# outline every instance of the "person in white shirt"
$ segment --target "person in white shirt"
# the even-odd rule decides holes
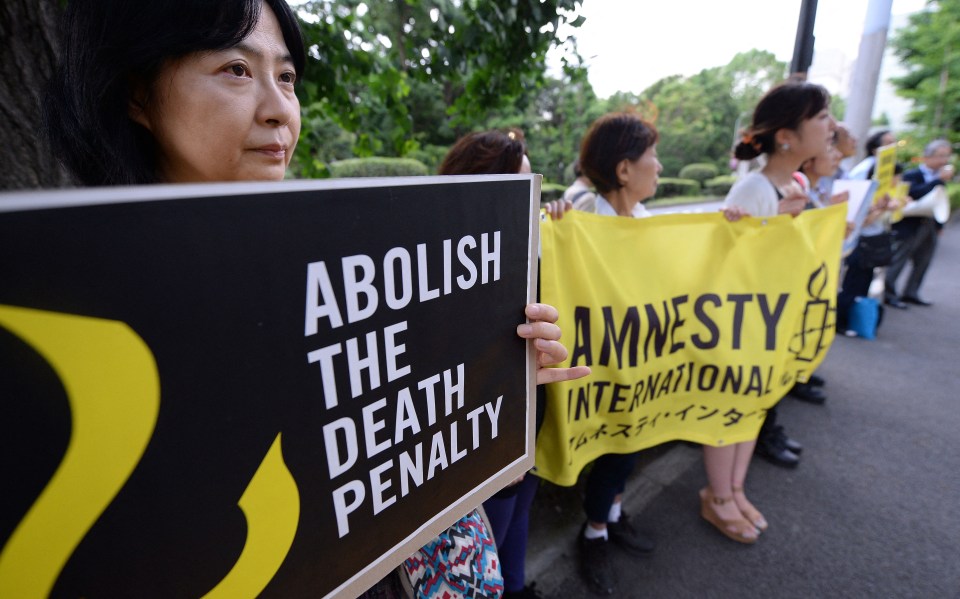
[[[662,167],[656,156],[657,132],[653,125],[630,113],[610,113],[594,122],[582,141],[579,166],[597,191],[594,201],[580,204],[580,210],[613,217],[640,218],[650,215],[641,202],[653,197]],[[620,505],[627,479],[635,466],[638,453],[626,454],[607,454],[595,459],[586,483],[584,505],[587,518],[579,539],[581,573],[592,590],[601,594],[613,594],[616,587],[615,569],[609,558],[609,546],[614,544],[633,554],[650,553],[654,548],[654,542],[635,530]]]
[[[735,157],[740,160],[749,160],[765,155],[767,161],[761,170],[751,173],[737,182],[726,196],[725,206],[739,207],[752,216],[762,217],[789,214],[795,216],[803,210],[808,201],[807,195],[793,176],[803,162],[823,152],[832,142],[836,123],[829,111],[830,94],[821,86],[803,82],[788,82],[772,88],[759,102],[754,112],[752,122],[735,149]],[[785,436],[771,438],[781,442],[758,446],[756,440],[718,447],[704,446],[704,461],[709,485],[701,490],[701,515],[729,538],[742,543],[753,543],[768,525],[766,520],[747,498],[744,492],[744,483],[755,447],[775,452],[766,457],[784,466],[795,466],[798,461],[795,451],[800,446]],[[768,412],[764,428],[773,432],[778,430],[773,423],[776,415],[775,406]]]
[[[590,181],[582,172],[578,158],[574,163],[573,168],[576,178],[574,182],[570,187],[566,189],[561,199],[565,202],[569,202],[573,209],[583,210],[585,206],[592,205],[596,200],[596,194],[593,189]]]

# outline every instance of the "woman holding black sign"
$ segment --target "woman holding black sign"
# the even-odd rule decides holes
[[[133,8],[118,0],[70,0],[65,17],[63,47],[69,49],[54,76],[43,105],[48,135],[59,158],[80,183],[88,186],[283,179],[300,134],[300,106],[294,90],[305,69],[305,50],[295,15],[284,0],[236,0],[213,3],[173,0],[150,2]],[[579,369],[545,368],[563,361],[568,353],[559,340],[555,308],[533,303],[525,309],[531,324],[518,326],[518,336],[533,340],[539,351],[537,384],[581,377]]]
[[[525,584],[525,561],[529,527],[529,514],[539,483],[539,478],[529,473],[514,484],[507,487],[486,501],[483,506],[493,530],[503,578],[504,599],[519,598],[534,598],[540,596],[533,586]],[[495,174],[523,174],[532,172],[522,131],[515,129],[497,130],[471,133],[458,140],[445,157],[439,169],[440,175]],[[542,391],[538,388],[537,409],[537,419],[538,429],[542,418]]]
[[[218,2],[170,0],[133,4],[119,0],[70,0],[64,16],[62,48],[67,49],[52,80],[43,105],[48,134],[58,157],[81,184],[91,186],[283,179],[300,135],[300,106],[294,89],[303,75],[306,60],[302,36],[293,12],[284,0],[225,0]],[[556,308],[541,304],[529,304],[524,311],[530,322],[518,326],[517,335],[533,341],[537,351],[537,384],[582,377],[586,368],[546,368],[563,361],[568,353],[559,341]]]

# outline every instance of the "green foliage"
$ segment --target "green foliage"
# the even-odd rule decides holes
[[[546,202],[560,199],[568,186],[560,184],[543,182],[541,189],[541,202]]]
[[[726,196],[729,191],[737,179],[736,175],[730,174],[732,175],[724,175],[715,177],[704,182],[704,187],[708,194],[714,196]]]
[[[432,174],[455,139],[470,131],[513,126],[525,131],[532,168],[550,183],[569,184],[582,137],[593,120],[609,111],[630,109],[655,122],[662,135],[657,148],[667,176],[678,174],[682,166],[695,162],[713,164],[724,173],[739,116],[750,111],[764,91],[785,76],[786,66],[769,53],[755,50],[737,55],[727,66],[706,69],[693,77],[672,76],[661,80],[640,94],[619,93],[606,100],[597,99],[572,39],[560,42],[554,33],[563,24],[578,26],[583,19],[573,17],[582,0],[486,0],[313,0],[297,7],[310,55],[306,76],[298,89],[303,112],[303,128],[291,170],[298,177],[320,177],[334,175],[334,163],[352,157],[392,156],[417,158]],[[560,76],[545,75],[546,50],[563,44],[568,50]]]
[[[354,136],[352,151],[355,156],[406,156],[425,146],[448,146],[460,135],[476,127],[491,113],[506,109],[523,110],[531,100],[531,92],[543,84],[547,49],[567,43],[571,51],[573,68],[579,63],[574,40],[561,41],[553,34],[563,23],[577,27],[583,20],[571,16],[582,0],[545,0],[534,2],[511,0],[314,0],[297,7],[310,56],[306,78],[298,91],[305,113],[326,117]],[[295,166],[308,169],[324,161],[310,147],[301,151]]]
[[[691,77],[672,76],[659,80],[641,94],[637,99],[641,112],[653,117],[661,136],[658,146],[658,154],[666,175],[677,175],[684,165],[692,163],[712,163],[722,170],[726,167],[737,131],[738,117],[747,119],[761,96],[771,87],[783,79],[786,73],[786,64],[777,60],[773,54],[765,51],[752,50],[738,54],[725,66],[705,69]]]
[[[709,163],[693,163],[685,166],[679,170],[679,178],[684,179],[693,179],[702,184],[709,179],[717,177],[720,171],[715,164]]]
[[[423,145],[408,153],[405,157],[414,159],[419,161],[426,165],[430,173],[436,173],[444,157],[449,149],[447,145]]]
[[[298,143],[291,164],[290,173],[296,173],[298,178],[325,178],[330,176],[328,163],[352,157],[356,136],[344,130],[335,122],[313,105],[301,108],[302,127]]]
[[[960,183],[951,183],[947,185],[947,190],[950,202],[951,212],[960,209]]]
[[[564,79],[551,79],[538,89],[529,107],[518,119],[494,121],[495,126],[515,125],[525,131],[528,144],[528,152],[533,170],[544,175],[549,182],[568,184],[573,182],[572,165],[578,155],[580,142],[590,124],[605,112],[602,105],[597,99],[583,69],[568,69]]]
[[[428,167],[419,161],[409,158],[372,157],[368,158],[355,158],[329,163],[330,176],[337,178],[358,177],[385,177],[408,176],[423,176],[429,174]]]
[[[831,95],[830,106],[830,112],[838,122],[843,120],[845,118],[846,106],[846,101],[844,97],[835,94]]]
[[[917,125],[925,139],[940,137],[947,138],[954,142],[960,141],[960,0],[939,0],[928,2],[926,9],[911,15],[907,26],[899,30],[892,40],[893,50],[907,70],[905,75],[891,79],[899,95],[913,101],[913,109],[908,116],[909,120]]]
[[[670,197],[699,195],[701,190],[700,182],[692,179],[670,178],[660,178],[654,198],[666,198]]]
[[[891,128],[891,121],[889,116],[886,112],[882,112],[878,117],[871,119],[871,127]]]

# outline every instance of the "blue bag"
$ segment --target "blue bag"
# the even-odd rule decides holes
[[[849,328],[855,331],[859,337],[870,340],[875,339],[879,318],[880,307],[879,302],[875,299],[867,297],[856,297],[850,309],[848,317]]]

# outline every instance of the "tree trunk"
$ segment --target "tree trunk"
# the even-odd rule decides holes
[[[70,178],[52,154],[41,132],[40,95],[53,71],[58,49],[57,30],[58,16],[61,10],[57,0],[4,0],[0,6],[0,166],[0,190],[46,187],[61,187],[70,184]]]

